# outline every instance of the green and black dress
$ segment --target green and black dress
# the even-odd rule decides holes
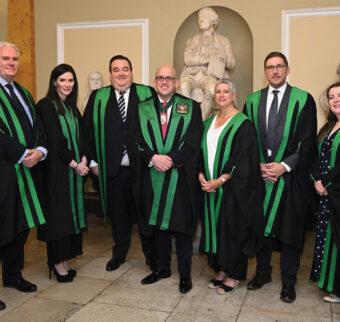
[[[212,155],[215,149],[209,147],[212,141],[211,136],[215,129],[215,117],[211,117],[205,121],[202,143],[202,170],[207,180],[215,179],[226,173],[231,174],[231,178],[214,192],[204,194],[203,229],[203,249],[208,255],[209,264],[216,271],[225,271],[229,277],[236,279],[245,279],[247,271],[247,257],[253,257],[262,245],[263,231],[264,227],[262,210],[263,188],[259,164],[259,155],[257,137],[255,130],[248,118],[242,113],[236,113],[220,131],[216,145],[216,153]]]
[[[311,278],[318,281],[319,288],[329,293],[335,294],[340,297],[340,256],[339,252],[340,246],[340,129],[334,133],[326,136],[320,146],[319,162],[313,175],[314,180],[321,180],[329,195],[320,197],[318,216],[318,220],[313,265],[311,273]]]
[[[49,154],[42,166],[43,180],[46,196],[46,219],[47,223],[39,228],[38,233],[38,238],[43,241],[47,242],[48,263],[50,267],[57,263],[71,259],[82,254],[82,232],[86,227],[86,223],[83,198],[83,178],[74,171],[68,164],[74,159],[78,164],[84,154],[84,147],[82,138],[81,119],[78,109],[63,103],[65,114],[58,114],[56,104],[54,101],[47,97],[38,102],[37,107],[45,128],[47,136]]]

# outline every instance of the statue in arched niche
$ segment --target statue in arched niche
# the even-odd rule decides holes
[[[93,71],[89,73],[88,78],[88,83],[89,91],[87,95],[85,96],[79,109],[81,114],[83,115],[84,112],[89,98],[93,90],[103,87],[103,76],[101,72],[97,71]]]
[[[216,32],[219,21],[218,16],[214,10],[208,6],[198,11],[198,25],[200,30],[199,34],[187,40],[185,48],[184,57],[185,66],[180,77],[180,93],[201,102],[202,114],[204,120],[212,113],[214,91],[217,80],[224,78],[229,78],[235,67],[235,61],[230,42],[227,38]]]

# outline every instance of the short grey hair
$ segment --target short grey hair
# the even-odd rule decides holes
[[[215,89],[216,91],[216,87],[220,84],[225,84],[229,86],[230,91],[236,94],[236,87],[234,83],[231,79],[223,78],[221,79],[216,82]]]
[[[0,42],[0,49],[4,47],[10,47],[14,48],[18,56],[22,55],[21,54],[21,51],[19,49],[15,44],[8,42]]]

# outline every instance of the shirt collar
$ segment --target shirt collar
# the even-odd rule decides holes
[[[0,83],[4,88],[7,84],[11,84],[14,85],[13,81],[11,82],[6,81],[5,79],[0,76]]]
[[[275,88],[270,85],[269,84],[268,93],[272,94],[273,89],[274,90],[278,90],[280,94],[283,94],[284,93],[286,89],[288,84],[287,83],[286,81],[281,87],[277,88]]]

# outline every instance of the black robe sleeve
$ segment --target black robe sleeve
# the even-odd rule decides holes
[[[222,171],[222,173],[231,173],[231,178],[223,187],[228,196],[227,189],[231,189],[233,197],[231,201],[227,202],[227,206],[233,209],[226,210],[230,213],[231,226],[235,228],[236,232],[239,237],[240,244],[243,245],[243,252],[249,257],[253,257],[260,248],[262,244],[263,233],[264,229],[263,212],[263,203],[264,189],[261,176],[258,141],[256,131],[250,121],[247,121],[242,124],[233,140],[233,146],[229,160]],[[239,220],[239,216],[243,216],[243,220]],[[246,223],[243,227],[241,223]]]
[[[58,119],[58,115],[53,103],[49,98],[44,98],[38,102],[37,106],[38,112],[40,116],[45,129],[49,144],[48,149],[50,153],[57,156],[61,159],[68,165],[72,160],[75,160],[75,156],[74,152],[67,148],[67,139],[63,136],[61,127]]]

